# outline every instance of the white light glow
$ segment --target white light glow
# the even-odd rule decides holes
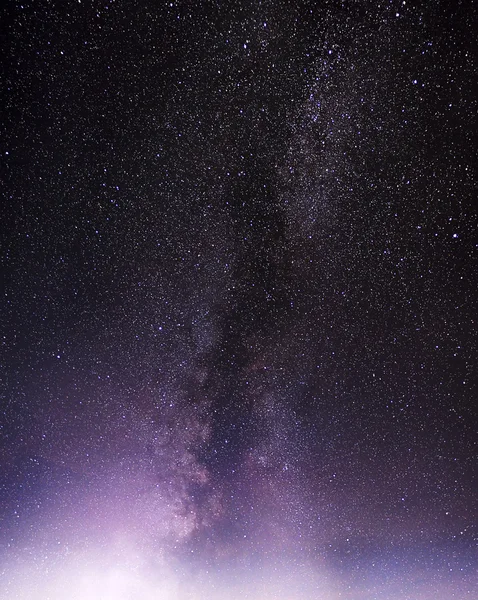
[[[318,585],[317,577],[310,570],[306,573],[294,572],[294,566],[278,568],[238,570],[212,573],[206,570],[192,572],[178,565],[174,567],[153,559],[152,555],[140,557],[136,552],[126,553],[103,549],[99,551],[74,554],[50,567],[43,566],[42,570],[25,567],[12,572],[11,586],[2,600],[90,600],[284,600],[338,600],[341,596],[333,591],[329,581]],[[310,583],[315,580],[313,590]]]

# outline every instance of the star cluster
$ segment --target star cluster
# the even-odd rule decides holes
[[[2,215],[2,393],[0,421],[0,596],[25,600],[181,600],[227,598],[318,600],[465,600],[476,596],[476,235],[476,50],[469,35],[473,3],[337,1],[205,2],[128,0],[59,3],[35,0],[2,7],[4,62],[1,151],[4,200]]]

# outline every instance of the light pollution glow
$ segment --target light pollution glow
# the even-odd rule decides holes
[[[136,548],[99,548],[95,551],[73,552],[59,560],[51,556],[52,566],[40,569],[25,565],[11,569],[9,590],[4,590],[4,600],[120,600],[241,600],[337,600],[343,597],[331,584],[324,573],[321,579],[308,568],[299,568],[295,565],[271,566],[265,569],[227,570],[223,573],[187,568],[177,562],[167,560]]]
[[[102,547],[92,548],[43,557],[43,561],[23,559],[3,570],[3,575],[7,574],[8,586],[1,590],[3,600],[394,600],[462,600],[470,598],[469,589],[464,581],[460,584],[457,576],[451,582],[448,574],[439,570],[428,572],[404,564],[387,572],[368,568],[347,577],[324,567],[316,567],[293,561],[271,560],[268,566],[198,569],[152,551],[126,544],[116,547]]]

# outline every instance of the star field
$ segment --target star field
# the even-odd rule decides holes
[[[8,600],[238,600],[470,600],[478,596],[476,532],[476,295],[477,222],[476,199],[476,45],[473,40],[474,3],[379,1],[154,2],[143,0],[56,2],[10,2],[1,9],[3,61],[1,272],[2,394],[0,402],[0,596]]]

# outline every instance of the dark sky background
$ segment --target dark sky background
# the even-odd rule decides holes
[[[477,261],[476,160],[477,68],[473,2],[338,1],[72,1],[10,0],[1,9],[2,82],[0,151],[3,194],[1,215],[3,292],[1,305],[2,389],[0,420],[0,597],[10,600],[267,600],[471,600],[478,597],[476,535],[476,369]]]

